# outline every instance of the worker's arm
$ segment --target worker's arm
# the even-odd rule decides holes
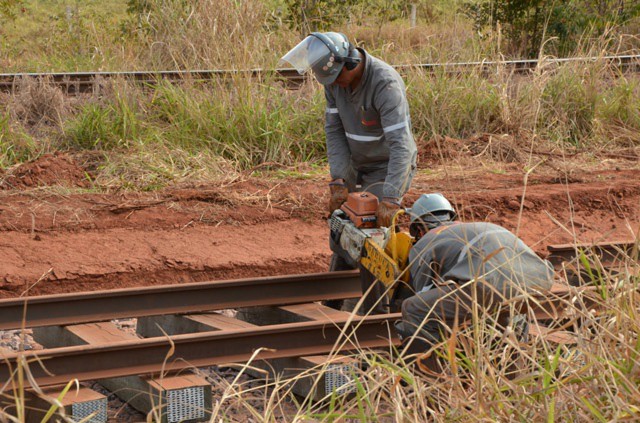
[[[429,243],[418,241],[409,252],[410,280],[410,284],[414,291],[414,293],[424,292],[430,289],[434,286],[434,281],[437,277],[436,273],[438,269],[436,264],[433,260],[433,245]]]
[[[388,170],[383,191],[383,197],[400,200],[407,190],[412,172],[415,167],[417,150],[411,129],[411,123],[408,104],[406,98],[403,84],[396,80],[386,80],[377,85],[374,100],[375,106],[379,113],[385,139],[389,149],[389,157]]]
[[[337,108],[335,99],[329,88],[325,88],[325,94],[327,106],[326,111],[325,131],[326,137],[327,153],[331,176],[332,180],[341,179],[346,179],[350,163],[350,151],[341,119]]]

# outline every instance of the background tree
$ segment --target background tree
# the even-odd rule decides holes
[[[288,23],[291,28],[299,30],[302,35],[315,31],[327,31],[352,19],[361,20],[365,17],[374,18],[378,24],[381,21],[392,21],[406,15],[407,9],[412,1],[409,0],[283,0],[282,10],[283,14],[282,20]]]
[[[555,53],[565,55],[575,48],[581,36],[588,32],[596,36],[601,34],[608,28],[626,23],[640,14],[640,2],[634,0],[480,0],[464,2],[463,12],[472,19],[478,32],[499,29],[507,37],[509,53],[519,56],[535,57],[539,54],[542,43],[549,39],[555,39]]]

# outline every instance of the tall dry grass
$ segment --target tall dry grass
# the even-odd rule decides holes
[[[494,313],[475,308],[469,324],[450,327],[439,344],[424,353],[434,354],[441,358],[445,372],[436,376],[414,360],[424,354],[411,355],[402,347],[389,347],[375,351],[359,350],[349,355],[360,365],[341,369],[346,383],[340,388],[349,395],[335,391],[328,393],[319,401],[297,397],[292,392],[292,386],[304,378],[317,385],[337,361],[333,352],[324,364],[290,377],[276,376],[260,383],[243,377],[253,362],[239,366],[239,372],[229,380],[215,372],[207,374],[215,392],[211,421],[256,421],[327,422],[350,421],[411,422],[544,421],[551,422],[636,421],[640,413],[640,249],[637,241],[631,249],[619,252],[614,265],[604,263],[590,250],[580,251],[576,260],[565,264],[557,283],[565,285],[568,294],[556,297],[547,293],[562,313],[556,318],[537,318],[531,308],[526,312],[531,325],[529,337],[520,337],[514,323],[501,327]],[[24,409],[23,393],[26,386],[35,384],[29,374],[29,363],[23,362],[15,371],[15,379],[0,388],[0,394],[15,395],[16,408],[12,416],[0,410],[0,417],[19,422]],[[351,329],[343,332],[335,347],[357,342]],[[570,343],[560,343],[553,340],[553,333],[570,335]],[[160,421],[159,407],[150,414],[149,421]],[[532,297],[522,296],[532,304],[541,300]],[[58,402],[52,401],[51,413],[57,412]],[[575,285],[569,286],[566,280],[573,280]]]
[[[640,326],[637,316],[640,311],[638,244],[633,251],[620,254],[618,270],[605,269],[595,255],[585,251],[575,264],[583,274],[580,287],[568,287],[570,294],[556,301],[566,309],[561,319],[545,322],[552,333],[567,332],[575,342],[564,344],[555,342],[552,336],[529,335],[526,339],[517,337],[513,325],[504,329],[498,326],[493,315],[480,312],[467,328],[452,331],[430,352],[442,357],[445,373],[436,377],[417,364],[410,364],[415,358],[390,347],[387,351],[360,351],[352,355],[360,364],[359,368],[344,371],[348,383],[343,388],[351,395],[327,394],[323,401],[313,402],[294,397],[290,387],[302,377],[317,379],[324,377],[332,361],[292,378],[277,378],[264,385],[252,383],[223,383],[224,393],[211,420],[236,421],[238,415],[250,415],[259,421],[271,422],[280,419],[296,422],[311,421],[326,422],[349,421],[413,422],[542,421],[553,422],[636,421],[640,412]],[[543,331],[538,323],[532,323],[531,334]]]
[[[240,77],[203,84],[189,82],[176,86],[160,83],[150,89],[115,80],[99,94],[70,99],[46,83],[22,83],[12,95],[3,95],[0,101],[0,167],[5,168],[56,150],[90,153],[99,186],[123,185],[131,188],[152,189],[179,181],[214,178],[222,170],[243,171],[266,162],[286,166],[302,162],[325,163],[322,88],[313,81],[296,91],[287,90],[277,80],[251,80]],[[421,143],[437,137],[467,138],[480,134],[509,134],[531,148],[566,147],[585,149],[637,146],[640,141],[640,80],[636,74],[624,74],[601,59],[590,63],[571,63],[555,67],[547,63],[541,51],[542,67],[527,78],[511,73],[505,68],[498,68],[485,75],[480,68],[454,73],[405,70],[415,138]],[[264,2],[206,0],[197,2],[151,1],[152,12],[133,20],[121,18],[122,28],[104,32],[90,17],[97,9],[93,1],[60,18],[52,34],[57,47],[35,48],[24,52],[25,60],[35,64],[40,58],[60,70],[85,70],[78,63],[96,61],[93,69],[173,69],[274,67],[279,57],[299,41],[301,35],[278,22],[277,13]],[[363,16],[338,28],[375,55],[391,63],[479,61],[502,59],[502,42],[500,32],[478,36],[464,17],[441,6],[437,13],[413,29],[404,21],[388,22]],[[598,39],[585,35],[574,55],[637,54],[638,37],[611,31]],[[62,48],[63,39],[82,44],[84,48]],[[13,26],[27,25],[23,16]],[[38,5],[40,11],[52,6]],[[71,32],[77,36],[63,38]]]
[[[51,151],[102,152],[104,160],[98,176],[101,182],[156,180],[153,184],[136,183],[130,187],[158,187],[200,175],[214,175],[221,165],[240,171],[266,163],[289,167],[301,162],[323,163],[325,159],[323,119],[324,101],[322,88],[311,80],[299,90],[288,90],[281,83],[271,80],[256,81],[239,76],[231,80],[173,85],[163,82],[150,89],[115,80],[101,95],[70,99],[45,84],[35,85],[8,97],[0,111],[0,163],[6,167]],[[507,134],[521,140],[521,148],[540,150],[559,147],[581,150],[639,146],[640,142],[640,77],[636,74],[623,74],[604,60],[588,63],[544,64],[531,76],[521,76],[499,68],[487,76],[480,68],[454,73],[411,70],[405,72],[414,133],[419,143],[441,136],[463,139],[482,134]],[[141,164],[138,175],[122,174],[126,169],[109,164],[126,161]]]
[[[136,61],[158,69],[242,69],[254,66],[274,65],[278,58],[271,57],[273,50],[288,35],[287,31],[273,32],[266,28],[271,12],[266,3],[260,1],[207,0],[194,2],[169,2],[159,1],[151,2],[152,6],[151,12],[143,16],[137,39],[140,43],[128,47],[140,51]]]

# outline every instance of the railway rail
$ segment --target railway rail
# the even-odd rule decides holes
[[[257,358],[261,360],[335,353],[362,348],[389,348],[400,343],[392,327],[394,321],[400,318],[399,313],[362,317],[340,314],[328,316],[326,307],[317,309],[313,318],[301,314],[302,320],[257,326],[230,326],[228,321],[221,327],[193,333],[175,332],[171,335],[129,339],[107,343],[96,343],[9,354],[0,363],[0,384],[12,378],[19,363],[29,362],[31,376],[41,386],[56,385],[72,379],[89,380],[145,374],[157,374],[161,372],[250,360],[260,348]],[[337,272],[162,286],[0,300],[0,329],[5,329],[76,325],[121,318],[166,315],[185,315],[200,322],[212,318],[211,312],[220,309],[292,304],[313,305],[312,301],[356,297],[360,294],[360,283],[357,271]],[[604,257],[637,251],[637,242],[628,241],[620,243],[548,246],[548,250],[557,257],[557,265],[567,261],[573,261],[586,249]],[[550,292],[555,302],[575,293],[561,287]],[[543,320],[559,310],[556,305],[547,311],[543,305],[537,312]],[[168,350],[173,351],[171,360],[167,360]],[[216,328],[215,322],[207,327]]]
[[[338,272],[238,280],[205,282],[180,285],[171,285],[40,296],[0,300],[0,330],[56,325],[66,325],[115,319],[179,313],[192,313],[229,308],[276,305],[281,305],[358,297],[362,291],[357,271]]]
[[[624,241],[620,242],[603,242],[591,244],[571,244],[549,245],[547,249],[549,253],[548,259],[554,266],[558,267],[564,262],[571,261],[583,255],[591,255],[597,257],[601,264],[605,266],[613,266],[619,261],[631,256],[635,248],[637,255],[638,245],[637,241]]]
[[[170,285],[39,296],[0,300],[0,330],[56,325],[67,325],[116,319],[180,313],[193,313],[230,308],[295,304],[324,300],[355,298],[361,294],[361,286],[357,270],[336,272],[195,283],[180,285]],[[583,252],[594,254],[604,263],[611,263],[617,258],[630,255],[637,242],[630,241],[584,244],[548,245],[549,260],[558,268],[565,262],[570,262]]]
[[[276,79],[285,81],[289,86],[298,86],[307,79],[309,75],[301,75],[294,69],[248,69],[243,70],[143,71],[113,72],[75,72],[53,73],[26,73],[0,74],[0,91],[13,92],[25,79],[41,80],[59,87],[65,94],[94,93],[99,92],[106,81],[113,79],[121,79],[145,85],[152,86],[161,81],[167,81],[173,83],[185,81],[203,82],[237,77],[263,79]],[[536,70],[548,71],[566,63],[586,63],[598,61],[604,61],[624,72],[640,72],[640,55],[621,55],[614,56],[563,58],[546,58],[539,60],[487,61],[450,63],[396,65],[395,68],[402,72],[412,69],[419,69],[425,72],[436,72],[459,73],[470,70],[480,69],[483,74],[489,74],[499,68],[504,68],[516,74],[528,74]]]
[[[249,361],[257,348],[265,348],[258,358],[267,359],[312,355],[364,348],[388,347],[398,341],[389,328],[390,321],[400,318],[399,313],[379,316],[326,318],[322,317],[314,320],[255,327],[184,334],[172,336],[170,341],[166,336],[113,342],[109,344],[85,345],[25,352],[23,357],[31,362],[30,370],[39,386],[57,385],[72,379],[89,380],[143,374],[150,374],[225,363]],[[183,314],[195,315],[220,309],[310,303],[314,301],[358,297],[361,291],[357,270],[327,273],[259,278],[89,292],[76,294],[52,295],[0,300],[0,329],[6,329],[69,325],[131,317]],[[7,356],[0,364],[0,382],[10,380],[19,360],[19,354]],[[167,362],[166,355],[171,348],[175,348],[174,356],[178,359]],[[347,334],[343,345],[337,344]]]
[[[122,342],[106,345],[85,345],[26,352],[23,357],[30,363],[30,372],[40,387],[63,384],[75,378],[81,381],[145,374],[157,374],[190,368],[250,361],[258,347],[264,350],[256,357],[260,360],[342,352],[363,348],[389,347],[398,343],[397,337],[393,336],[389,326],[401,316],[397,314],[355,317],[351,320],[322,320],[310,322],[292,323],[253,328],[179,335],[172,336],[170,341],[166,336]],[[10,380],[19,360],[16,355],[7,357],[0,367],[0,382]],[[173,359],[167,360],[168,352],[173,349]]]

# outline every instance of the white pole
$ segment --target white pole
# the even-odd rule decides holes
[[[413,3],[412,2],[411,6],[410,23],[410,27],[415,29],[416,25],[417,5],[414,3]]]

